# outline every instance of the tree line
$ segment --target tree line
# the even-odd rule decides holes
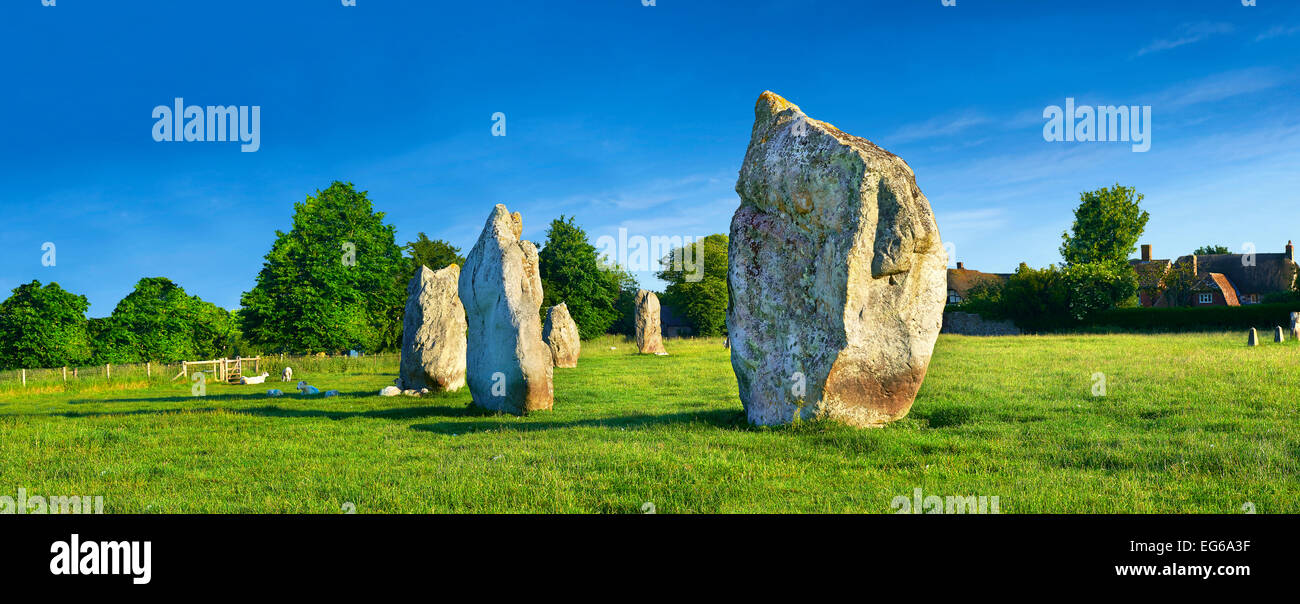
[[[0,306],[0,369],[191,360],[263,353],[311,354],[349,351],[380,352],[399,348],[407,284],[420,265],[435,270],[466,261],[459,248],[421,233],[401,247],[397,244],[395,229],[364,193],[349,183],[336,182],[294,205],[290,230],[277,232],[252,289],[241,296],[241,309],[230,311],[186,293],[179,285],[164,277],[143,278],[106,318],[87,318],[88,300],[53,283],[32,282],[18,286]],[[632,302],[639,285],[626,269],[603,265],[586,234],[571,216],[552,220],[538,258],[544,294],[542,311],[564,301],[584,340],[606,333],[632,333]],[[689,320],[699,336],[725,333],[727,235],[714,234],[698,242],[704,263],[703,278],[694,282],[670,260],[684,251],[678,248],[664,258],[657,276],[668,284],[660,299]]]

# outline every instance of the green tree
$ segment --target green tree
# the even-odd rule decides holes
[[[1227,247],[1220,245],[1206,245],[1198,248],[1192,253],[1195,255],[1208,255],[1227,254],[1231,253]]]
[[[617,317],[614,323],[609,327],[608,332],[630,336],[635,335],[635,297],[640,288],[639,284],[635,276],[616,264],[605,267],[619,285],[619,291],[615,306]]]
[[[243,308],[239,315],[243,332],[252,344],[290,353],[326,352],[356,349],[372,352],[396,347],[400,340],[406,285],[411,276],[410,261],[395,242],[395,228],[383,222],[384,213],[375,211],[365,192],[355,191],[352,184],[338,182],[295,205],[290,232],[278,232],[252,290],[240,297]]]
[[[539,269],[544,295],[542,312],[559,303],[565,303],[583,339],[588,339],[605,333],[618,317],[617,303],[620,290],[620,275],[614,271],[602,270],[594,246],[590,244],[584,230],[575,224],[574,218],[562,216],[551,223],[544,246],[539,253]]]
[[[728,270],[728,235],[718,233],[672,251],[661,260],[662,270],[657,273],[657,277],[667,282],[663,297],[663,303],[673,308],[691,322],[697,335],[714,336],[726,333],[726,313],[728,302],[727,274]]]
[[[1069,319],[1076,323],[1086,323],[1098,313],[1122,305],[1133,305],[1138,288],[1136,273],[1126,262],[1096,262],[1064,266],[1061,271],[1062,283],[1066,290],[1067,307]]]
[[[463,267],[466,260],[460,253],[460,249],[443,240],[429,240],[424,232],[419,232],[416,241],[408,242],[403,248],[408,252],[413,269],[418,269],[421,265],[436,271],[452,264]]]
[[[1117,184],[1113,187],[1081,193],[1081,202],[1074,213],[1075,219],[1071,228],[1073,233],[1062,233],[1063,244],[1059,252],[1067,264],[1126,262],[1136,249],[1136,245],[1149,219],[1149,214],[1139,206],[1144,197],[1134,189]]]
[[[95,320],[93,330],[97,362],[115,362],[119,363],[153,361],[170,362],[223,356],[237,338],[237,330],[230,312],[198,297],[187,295],[183,288],[164,277],[141,278],[132,291],[117,304],[111,316],[104,320]]]
[[[1167,303],[1172,306],[1192,306],[1193,288],[1200,280],[1193,269],[1190,262],[1174,263],[1161,279],[1157,289],[1157,298],[1163,294]]]
[[[0,367],[5,369],[58,367],[83,363],[89,360],[91,352],[85,314],[89,306],[87,297],[68,292],[54,282],[44,286],[36,280],[13,289],[11,296],[0,304]]]

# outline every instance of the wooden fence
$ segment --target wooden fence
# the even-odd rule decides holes
[[[12,391],[25,388],[52,387],[97,381],[113,383],[137,382],[162,383],[174,381],[200,371],[206,373],[211,381],[225,381],[251,369],[250,376],[266,371],[277,377],[284,366],[294,367],[295,376],[304,376],[314,373],[332,373],[362,370],[371,371],[396,372],[401,356],[392,352],[350,357],[344,355],[322,356],[293,356],[253,357],[170,363],[153,363],[113,364],[0,370],[0,391]]]

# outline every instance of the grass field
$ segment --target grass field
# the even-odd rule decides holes
[[[395,377],[396,367],[354,362],[347,370],[324,363],[294,376],[344,396],[266,398],[266,386],[209,385],[206,397],[191,397],[189,383],[153,384],[134,390],[91,389],[0,394],[0,495],[103,495],[105,512],[340,512],[355,506],[355,512],[640,512],[651,504],[658,513],[741,512],[889,512],[897,496],[998,496],[1001,512],[1179,512],[1240,513],[1248,501],[1259,513],[1300,512],[1300,343],[1246,348],[1244,334],[1232,334],[1031,336],[1010,338],[939,337],[929,375],[908,418],[882,429],[861,430],[822,422],[779,428],[753,428],[744,422],[728,357],[719,340],[668,340],[669,357],[636,356],[632,345],[611,338],[585,343],[579,368],[555,372],[555,410],[522,418],[487,414],[471,406],[468,391],[417,398],[376,396]],[[1106,375],[1106,396],[1093,396],[1096,372]]]

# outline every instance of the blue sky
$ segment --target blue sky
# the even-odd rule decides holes
[[[1300,235],[1300,6],[1291,0],[1142,2],[1051,2],[964,0],[945,8],[940,0],[766,1],[659,0],[650,8],[635,0],[548,0],[544,2],[358,0],[354,8],[335,0],[56,0],[6,0],[0,7],[2,141],[0,159],[0,291],[37,278],[89,296],[92,316],[106,316],[140,277],[165,275],[205,299],[232,309],[251,286],[277,229],[288,229],[292,204],[337,179],[366,190],[404,243],[421,230],[469,250],[494,202],[523,213],[526,237],[541,243],[548,222],[562,213],[576,216],[593,240],[625,226],[631,234],[698,236],[727,231],[757,95],[768,88],[800,105],[810,115],[875,142],[907,159],[936,212],[942,237],[969,268],[1006,273],[1022,261],[1039,266],[1059,261],[1058,247],[1081,191],[1120,182],[1138,188],[1152,217],[1144,237],[1159,257],[1177,256],[1207,242],[1275,252]],[[1042,111],[1070,96],[1080,105],[1151,105],[1152,149],[1138,154],[1122,143],[1044,141]],[[197,105],[260,105],[261,149],[242,154],[237,143],[154,142],[152,109],[178,98]],[[491,137],[493,112],[506,113],[507,136]],[[57,265],[41,265],[46,240],[57,245]]]

